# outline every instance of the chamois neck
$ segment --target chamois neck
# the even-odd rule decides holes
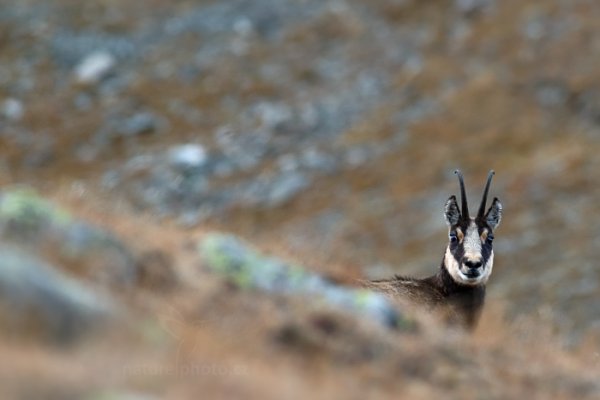
[[[472,330],[476,324],[484,304],[485,298],[485,284],[475,285],[471,286],[458,283],[454,280],[448,271],[443,260],[439,272],[434,277],[435,283],[450,308],[455,311],[449,322],[456,322]]]

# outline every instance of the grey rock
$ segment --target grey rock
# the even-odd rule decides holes
[[[231,165],[234,165],[237,170],[246,171],[253,169],[260,164],[270,148],[270,136],[267,132],[263,131],[234,132],[225,127],[217,130],[215,134],[215,140],[220,151],[224,157],[228,158]]]
[[[161,124],[160,120],[154,113],[146,111],[139,112],[124,120],[117,126],[118,133],[127,137],[137,136],[143,134],[152,133],[158,130]]]
[[[311,181],[306,174],[298,173],[293,173],[291,174],[283,174],[278,177],[271,183],[269,191],[267,195],[266,204],[272,207],[278,206],[283,204],[290,200],[311,184]]]
[[[565,104],[566,101],[569,94],[567,87],[563,84],[559,82],[542,82],[537,85],[535,94],[537,100],[539,104],[545,107],[561,106]]]
[[[61,262],[74,268],[81,274],[95,281],[107,284],[130,285],[135,283],[137,275],[134,256],[123,243],[112,234],[89,224],[76,220],[63,210],[37,195],[33,190],[26,188],[20,188],[0,192],[0,239],[43,254],[47,253],[59,258]]]
[[[135,265],[135,260],[133,256],[123,243],[110,233],[99,229],[91,225],[75,220],[62,231],[62,255],[71,262],[78,262],[87,270],[86,275],[93,280],[102,283],[110,284],[115,283],[121,285],[133,285],[137,279],[137,271]]]
[[[168,153],[168,159],[170,164],[179,170],[186,171],[200,168],[207,164],[208,156],[206,149],[202,146],[198,144],[184,144],[171,148]]]
[[[534,41],[538,40],[545,36],[547,32],[547,21],[539,14],[534,13],[529,16],[522,26],[521,29],[522,34],[528,39]]]
[[[574,109],[584,120],[593,125],[600,124],[600,91],[596,89],[592,88],[580,92],[575,96]]]
[[[133,157],[127,161],[123,169],[129,173],[136,174],[141,172],[148,171],[156,164],[156,157],[150,154],[142,154]]]
[[[285,123],[291,120],[293,116],[292,111],[289,107],[284,104],[280,103],[270,103],[265,102],[259,103],[256,107],[256,112],[263,126],[268,129],[275,129]]]
[[[80,111],[86,111],[90,110],[93,106],[93,100],[91,96],[89,94],[85,93],[79,93],[75,98],[73,102],[75,107]]]
[[[300,119],[301,123],[306,130],[313,130],[318,126],[320,118],[319,112],[317,108],[312,103],[307,103],[301,107],[300,114]]]
[[[25,111],[24,106],[21,101],[13,98],[10,98],[5,100],[2,104],[1,111],[2,115],[9,120],[13,121],[17,121],[21,120],[24,115]]]
[[[131,37],[93,32],[74,32],[65,30],[53,36],[50,41],[50,46],[56,61],[61,64],[71,67],[78,64],[82,60],[89,54],[91,49],[108,53],[117,60],[121,60],[130,59],[137,55],[143,48],[139,42]]]
[[[234,33],[240,35],[245,35],[254,32],[266,37],[273,37],[284,27],[284,23],[290,23],[296,20],[301,20],[314,13],[324,6],[319,2],[313,2],[309,8],[306,3],[298,4],[268,0],[252,2],[248,2],[244,0],[234,0],[226,2],[213,4],[203,7],[199,7],[190,12],[167,20],[164,26],[164,31],[170,35],[177,35],[187,32],[197,32],[206,35],[214,35],[228,33]]]
[[[296,171],[299,167],[299,162],[296,156],[292,154],[286,154],[278,158],[277,162],[280,169],[284,172],[289,172]]]
[[[75,68],[75,78],[77,82],[84,84],[94,84],[98,82],[108,75],[114,68],[116,64],[116,60],[108,51],[94,51],[81,60],[79,64]]]
[[[455,0],[455,6],[457,10],[464,14],[470,15],[487,9],[494,5],[494,0]]]
[[[0,315],[2,329],[19,336],[28,335],[36,336],[40,335],[45,339],[67,344],[117,314],[113,301],[79,282],[63,274],[42,260],[15,248],[0,246],[0,271]]]
[[[276,207],[280,206],[289,201],[303,190],[310,186],[311,180],[308,175],[298,172],[287,172],[274,175],[272,174],[265,174],[242,186],[239,190],[238,200],[240,205],[245,206]]]
[[[311,147],[303,151],[300,157],[300,161],[303,167],[308,169],[313,170],[324,173],[330,173],[336,171],[338,167],[338,162],[336,159],[335,155],[325,152],[321,151],[316,148]]]
[[[242,36],[247,36],[254,32],[254,27],[252,22],[249,18],[245,17],[239,17],[238,19],[234,21],[233,28],[234,31],[238,34]]]

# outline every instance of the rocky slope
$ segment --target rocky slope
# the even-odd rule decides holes
[[[0,384],[14,397],[187,397],[199,392],[225,398],[406,396],[410,397],[503,398],[509,397],[574,398],[597,396],[598,349],[600,345],[599,206],[600,95],[598,6],[591,1],[441,0],[347,1],[280,0],[89,2],[27,0],[18,2],[0,1],[0,242],[0,317],[3,339]],[[490,167],[497,171],[492,191],[505,205],[505,218],[496,235],[496,261],[487,313],[474,337],[450,332],[403,309],[396,315],[417,321],[418,331],[388,328],[369,317],[387,308],[372,298],[374,308],[356,309],[356,279],[386,277],[396,273],[424,276],[437,269],[445,244],[442,204],[458,188],[452,171],[459,166],[465,173],[470,197],[476,198]],[[258,250],[237,276],[230,268],[212,267],[198,249],[216,231],[233,233]]]

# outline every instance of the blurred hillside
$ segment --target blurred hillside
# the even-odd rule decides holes
[[[599,368],[600,296],[600,167],[600,6],[592,1],[403,0],[343,1],[291,0],[168,1],[120,2],[112,0],[87,1],[0,1],[0,185],[6,190],[15,184],[32,186],[46,198],[96,228],[73,227],[55,216],[41,234],[9,235],[16,252],[42,239],[44,271],[57,264],[103,288],[134,314],[155,315],[181,302],[185,322],[231,314],[235,316],[206,329],[181,328],[201,336],[200,355],[250,365],[262,373],[246,375],[230,395],[206,376],[196,386],[230,398],[270,394],[267,374],[278,369],[257,360],[273,357],[285,373],[281,385],[321,385],[323,398],[339,397],[371,385],[375,397],[400,393],[426,399],[446,387],[459,398],[476,398],[461,375],[427,375],[432,365],[469,366],[471,373],[482,368],[482,386],[493,399],[538,392],[539,398],[571,398],[597,394],[579,368]],[[442,208],[447,197],[458,192],[455,169],[463,169],[471,202],[477,203],[489,168],[497,170],[491,193],[504,203],[504,218],[496,236],[496,262],[489,288],[489,307],[471,349],[467,337],[448,343],[438,328],[424,341],[382,333],[367,343],[389,356],[346,370],[353,382],[348,392],[335,392],[342,372],[323,361],[326,378],[306,377],[290,380],[307,360],[299,361],[279,347],[219,343],[218,336],[232,337],[257,323],[245,314],[256,315],[261,334],[287,318],[281,308],[268,323],[274,305],[269,295],[240,293],[203,272],[197,286],[195,241],[211,230],[232,232],[268,252],[298,263],[338,283],[354,285],[357,278],[384,278],[398,273],[425,277],[438,267],[446,242]],[[34,358],[41,374],[66,361],[25,346],[21,350],[3,349],[13,357]],[[114,384],[178,398],[193,390],[182,383],[173,394],[159,390],[174,382],[119,381]],[[82,392],[59,389],[72,383],[52,376],[58,398],[79,397]],[[364,331],[354,327],[344,340],[357,348],[364,344]],[[519,359],[534,377],[500,372]],[[401,390],[382,369],[389,368],[413,383]],[[147,357],[176,357],[173,342]],[[109,347],[131,348],[132,337],[111,339]],[[133,360],[142,356],[150,345],[143,341],[131,350]],[[55,246],[77,239],[67,258]],[[552,343],[547,360],[533,338]],[[91,357],[102,361],[102,345],[89,345]],[[416,365],[414,371],[397,365],[393,357]],[[83,382],[95,381],[81,371],[69,371]],[[503,379],[516,385],[513,393],[497,382]],[[286,298],[284,309],[303,308]],[[439,361],[431,348],[448,350]],[[503,353],[505,339],[516,349]],[[71,317],[88,300],[78,300]],[[85,351],[69,355],[71,359],[85,358]],[[298,391],[295,397],[306,398],[311,392]],[[155,294],[154,284],[169,286]],[[424,364],[414,361],[426,353]]]

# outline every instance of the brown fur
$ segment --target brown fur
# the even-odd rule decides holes
[[[365,282],[366,287],[382,292],[392,298],[427,310],[439,315],[450,325],[461,326],[467,329],[473,329],[476,325],[484,303],[485,285],[471,286],[462,285],[455,282],[442,264],[438,273],[432,276],[422,279],[418,279],[399,276],[389,279]]]

